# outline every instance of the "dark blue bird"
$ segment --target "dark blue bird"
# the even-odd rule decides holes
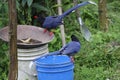
[[[58,51],[52,52],[48,54],[44,55],[44,56],[57,55],[67,55],[71,57],[72,61],[73,61],[72,55],[73,56],[80,51],[80,47],[81,47],[80,43],[78,39],[75,35],[72,35],[71,38],[72,41],[67,44],[64,46]]]
[[[77,37],[74,35],[72,35],[71,38],[72,41],[67,44],[64,46],[59,50],[62,55],[66,55],[70,56],[72,62],[74,62],[74,60],[73,56],[80,51],[81,46],[79,41]]]
[[[62,19],[68,15],[73,11],[80,7],[84,6],[91,3],[91,1],[85,1],[87,2],[83,2],[73,7],[65,12],[61,15],[57,16],[49,16],[44,19],[43,17],[35,17],[41,22],[42,20],[43,23],[41,27],[46,28],[48,30],[58,28],[56,27],[62,24],[63,24],[62,21]]]
[[[59,50],[62,55],[65,55],[72,56],[79,52],[81,45],[80,47],[80,43],[78,39],[75,35],[72,35],[71,38],[72,41],[67,44],[64,46]]]

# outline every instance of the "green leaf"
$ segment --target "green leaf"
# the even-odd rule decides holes
[[[61,6],[63,5],[61,4],[62,5],[55,4],[57,5],[53,5],[52,8],[62,7]]]
[[[32,6],[33,0],[27,0],[27,4],[30,8],[31,4]]]
[[[22,0],[22,6],[24,7],[27,1],[28,0]]]
[[[36,8],[38,11],[42,11],[40,10],[45,11],[50,12],[48,11],[50,10],[45,7],[36,3],[33,3],[32,7]]]
[[[20,9],[20,4],[17,0],[16,2],[16,7],[19,11]]]
[[[70,0],[64,0],[63,3],[65,4],[66,3],[70,3]]]

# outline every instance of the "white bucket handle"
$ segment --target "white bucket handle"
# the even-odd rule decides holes
[[[31,61],[29,64],[29,69],[32,71],[36,71],[36,65],[34,61]],[[37,73],[34,73],[33,76],[37,76]]]

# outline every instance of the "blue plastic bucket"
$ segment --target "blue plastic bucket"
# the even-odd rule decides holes
[[[52,55],[54,56],[49,56],[40,58],[35,60],[37,72],[38,73],[37,78],[38,76],[38,80],[73,80],[74,76],[74,71],[73,73],[74,65],[71,61],[71,60],[68,56],[64,55]]]

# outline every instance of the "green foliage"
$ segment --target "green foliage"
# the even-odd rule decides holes
[[[36,0],[17,0],[16,2],[17,6],[18,16],[18,23],[21,24],[26,24],[31,25],[31,24],[35,25],[35,23],[33,19],[34,14],[35,15],[39,15],[37,14],[44,16],[49,15],[47,14],[52,15],[54,13],[55,13],[53,9],[57,7],[58,6],[53,5],[54,3],[54,1],[52,0],[47,1],[49,0],[42,1]]]
[[[6,1],[7,0],[0,0],[0,28],[6,26],[8,23],[8,5]]]
[[[22,0],[18,0],[16,1],[17,7],[18,19],[18,23],[21,24],[31,24],[32,19],[31,18],[31,8],[30,7],[33,1],[34,0],[24,0],[20,1]]]
[[[54,32],[55,34],[55,36],[53,40],[49,45],[49,48],[50,52],[57,50],[59,50],[62,45],[61,38],[56,36],[60,36],[60,29],[58,29]],[[61,42],[58,42],[59,41]],[[54,45],[55,44],[57,45]],[[51,45],[52,45],[52,46],[51,47]]]
[[[74,12],[64,18],[64,22],[66,35],[66,42],[68,43],[70,40],[70,36],[71,34],[75,34],[79,39],[81,43],[81,49],[79,53],[75,56],[75,66],[74,70],[75,74],[75,80],[108,80],[106,79],[115,80],[119,80],[120,78],[120,73],[119,75],[120,69],[120,30],[119,25],[120,27],[119,13],[119,4],[116,4],[120,1],[119,0],[113,1],[110,0],[108,4],[107,3],[108,12],[109,26],[109,30],[108,32],[104,32],[100,31],[99,26],[98,15],[98,11],[97,7],[90,5],[80,8],[80,12],[81,16],[82,17],[85,24],[86,25],[87,25],[92,34],[92,37],[90,42],[85,41],[80,32],[80,27],[76,17],[76,15]],[[64,0],[62,1],[62,5],[57,5],[57,3],[53,0],[46,0],[42,1],[36,0],[16,0],[18,16],[18,24],[30,24],[37,25],[32,19],[34,14],[39,14],[43,16],[53,15],[57,15],[57,8],[58,6],[62,6],[63,10],[63,12],[70,8],[74,5],[72,0]],[[0,66],[0,80],[7,80],[8,70],[8,62],[9,62],[7,54],[8,47],[7,46],[4,42],[0,40]],[[8,24],[8,7],[7,0],[4,0],[0,1],[0,29]],[[59,28],[53,32],[56,34],[54,40],[50,43],[49,44],[49,52],[59,50],[62,46],[62,42],[61,37],[60,30]],[[79,2],[83,1],[85,0],[78,0]],[[98,1],[96,0],[92,0],[96,2]]]
[[[110,69],[109,71],[103,69],[105,68],[103,67],[89,68],[90,67],[82,66],[83,67],[79,68],[79,71],[77,71],[77,67],[76,66],[75,73],[77,73],[75,76],[75,80],[106,80],[108,78],[109,80],[109,75],[110,77],[112,73],[110,71],[109,73]]]
[[[120,4],[118,4],[120,1],[118,0],[114,1],[111,1],[108,6],[107,6],[110,11],[119,12],[120,8],[119,9],[120,5]],[[115,7],[114,8],[114,6],[115,6]]]
[[[0,39],[0,46],[1,44],[0,49],[0,65],[1,63],[0,68],[0,80],[7,80],[8,76],[7,78],[8,72],[8,61],[9,63],[7,53],[8,49],[7,45],[2,41]]]
[[[52,42],[50,43],[49,44],[49,50],[50,52],[58,50],[62,47],[62,41],[61,36],[60,29],[58,29],[54,31],[54,36],[55,36]],[[70,36],[66,36],[66,40],[68,40],[65,42],[69,42],[70,40]],[[56,44],[56,45],[55,46],[55,44]]]

